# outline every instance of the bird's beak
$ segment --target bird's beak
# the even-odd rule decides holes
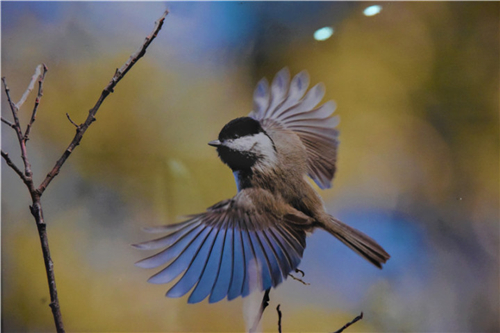
[[[214,140],[212,141],[211,141],[207,144],[214,147],[217,147],[221,145],[221,142],[218,140]]]

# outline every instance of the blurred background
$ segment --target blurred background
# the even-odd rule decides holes
[[[323,81],[328,89],[324,101],[335,99],[341,119],[338,169],[332,189],[322,192],[329,213],[374,237],[393,256],[382,271],[376,269],[321,230],[309,237],[301,268],[308,286],[290,279],[271,292],[271,302],[263,317],[264,331],[277,332],[276,304],[281,304],[283,331],[320,332],[335,331],[362,311],[366,317],[347,330],[354,332],[499,332],[499,2],[216,2],[129,3],[111,2],[2,2],[2,70],[15,101],[21,98],[38,64],[45,63],[49,69],[44,84],[44,93],[28,146],[36,183],[40,183],[72,139],[75,130],[64,114],[68,113],[76,123],[82,123],[114,73],[140,45],[167,6],[170,10],[162,30],[147,52],[102,105],[96,120],[42,198],[64,322],[68,332],[244,332],[243,299],[187,305],[187,297],[171,300],[163,296],[171,285],[153,285],[145,282],[154,272],[135,267],[133,263],[149,254],[134,249],[129,244],[151,239],[141,227],[177,222],[184,215],[204,211],[206,207],[236,194],[233,175],[206,143],[215,138],[226,122],[251,111],[254,85],[264,76],[271,80],[276,72],[287,65],[293,75],[306,68],[310,74],[312,85]],[[18,176],[2,161],[2,331],[7,332],[41,332],[54,330],[45,272],[36,227],[28,208],[30,195]],[[21,165],[14,131],[2,124],[2,147]],[[33,93],[19,113],[26,124],[35,98]],[[2,90],[2,117],[12,120]]]

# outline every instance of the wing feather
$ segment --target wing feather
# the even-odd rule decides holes
[[[330,129],[338,125],[339,121],[339,117],[330,117],[325,119],[317,118],[301,118],[303,119],[295,118],[286,121],[287,126],[291,128],[295,128],[299,129],[303,127],[305,128],[314,129],[319,128]]]
[[[282,231],[277,228],[274,228],[269,230],[273,235],[283,250],[289,261],[291,270],[286,273],[286,274],[297,267],[300,262],[301,255],[292,244],[292,243],[285,235]]]
[[[275,112],[275,117],[279,117],[293,106],[297,104],[304,95],[307,90],[309,83],[309,77],[307,71],[302,71],[293,78],[289,88],[288,96],[285,101]]]
[[[283,224],[283,229],[286,229],[288,232],[299,245],[298,248],[302,252],[306,245],[305,238],[301,236],[303,235],[301,234],[304,232],[299,229],[295,228],[290,224]]]
[[[141,249],[149,250],[153,249],[157,249],[171,246],[173,244],[179,239],[184,236],[188,234],[195,228],[200,225],[201,221],[199,220],[190,220],[183,223],[179,223],[177,228],[173,228],[168,231],[171,233],[161,238],[133,245],[135,247]]]
[[[181,249],[180,254],[176,257],[172,263],[158,273],[152,276],[148,281],[148,282],[156,284],[161,284],[170,282],[174,279],[185,270],[188,268],[205,239],[210,232],[212,228],[205,227],[201,232],[197,234],[195,238],[185,247]]]
[[[271,244],[270,245],[265,235],[264,230],[259,231],[254,233],[256,236],[263,250],[263,254],[267,257],[266,258],[271,274],[272,282],[272,286],[275,287],[282,282],[282,275],[281,268],[279,262],[279,258]]]
[[[295,251],[298,255],[301,255],[302,248],[300,243],[291,233],[288,229],[280,225],[277,229],[283,237],[288,243]]]
[[[254,105],[254,109],[256,113],[263,113],[268,109],[269,103],[270,94],[269,89],[269,85],[268,81],[264,78],[259,81],[259,82],[254,92],[254,98],[253,96]]]
[[[172,244],[168,245],[166,249],[154,255],[144,259],[136,263],[136,266],[143,268],[155,268],[169,262],[176,257],[189,246],[192,242],[206,227],[204,225],[200,225],[195,228],[184,234]]]
[[[184,295],[193,288],[196,283],[200,280],[205,269],[214,244],[217,238],[219,230],[212,229],[205,238],[195,254],[187,270],[178,282],[167,292],[167,296],[172,297],[180,297]]]
[[[307,111],[299,112],[295,109],[291,108],[287,110],[289,112],[284,113],[280,118],[285,122],[290,119],[307,119],[314,118],[325,119],[332,115],[336,108],[336,105],[334,101],[331,100],[317,108],[312,110]]]
[[[292,270],[292,261],[286,251],[281,244],[280,240],[275,236],[271,230],[263,230],[263,234],[264,234],[267,242],[273,249],[277,259],[279,265],[280,265],[282,276],[286,279],[286,274]]]
[[[255,272],[255,267],[256,259],[254,251],[251,240],[250,240],[248,231],[246,230],[241,233],[242,237],[242,241],[244,250],[245,260],[245,272],[241,294],[243,297],[248,296],[253,289],[253,285],[252,285],[250,280],[251,274]]]
[[[246,224],[251,230],[247,230],[250,237],[251,244],[258,262],[254,267],[256,270],[260,271],[261,276],[258,278],[260,283],[254,286],[260,286],[262,290],[266,290],[272,286],[275,286],[275,280],[279,277],[281,277],[281,275],[278,271],[278,275],[273,275],[273,270],[269,258],[257,233],[261,231],[258,225],[254,219],[250,219],[248,215],[245,218]],[[267,216],[263,215],[260,217],[261,223],[268,224]],[[253,280],[256,280],[255,276]]]
[[[192,218],[186,221],[179,223],[168,225],[157,226],[151,227],[146,227],[142,229],[144,231],[148,233],[163,233],[167,232],[172,233],[177,231],[183,228],[191,223],[197,222],[196,219]]]
[[[207,297],[210,293],[214,287],[219,270],[220,265],[222,258],[223,251],[226,233],[226,230],[223,229],[218,231],[218,233],[215,239],[209,254],[207,262],[202,272],[198,282],[195,288],[188,299],[188,303],[196,303],[201,301]]]
[[[276,216],[267,211],[253,205],[253,194],[265,190],[243,189],[231,200],[223,201],[209,208],[203,213],[193,216],[187,221],[163,228],[155,228],[155,230],[167,230],[167,235],[154,240],[138,244],[137,248],[149,250],[163,248],[160,252],[138,262],[137,267],[152,268],[166,265],[148,280],[152,283],[168,283],[181,276],[165,295],[169,297],[180,297],[191,291],[188,302],[197,303],[208,297],[208,301],[212,303],[226,298],[231,300],[240,296],[244,297],[257,288],[266,289],[279,285],[300,262],[305,245],[304,223],[308,223],[307,217],[297,215],[297,211],[289,207],[289,213],[282,216]]]
[[[209,303],[214,303],[220,301],[228,295],[229,288],[231,284],[233,273],[233,229],[229,228],[230,229],[226,229],[221,260],[216,276],[216,281],[211,292],[209,299]]]
[[[246,262],[245,253],[243,245],[243,238],[241,230],[237,230],[234,234],[233,243],[233,267],[231,284],[228,293],[228,300],[231,300],[241,295],[243,288],[244,279],[245,275],[245,267],[244,263]]]
[[[258,285],[262,290],[266,290],[274,285],[274,280],[272,274],[272,269],[269,260],[255,231],[251,231],[247,234],[249,234],[251,243],[254,250],[255,256],[258,260],[259,265],[256,269],[260,269],[261,274],[261,278],[260,278],[262,285]],[[281,274],[277,275],[281,277]]]
[[[263,90],[260,94],[254,93],[254,110],[248,115],[261,122],[264,129],[279,128],[289,129],[297,134],[306,148],[308,167],[308,174],[321,189],[329,188],[336,169],[336,159],[338,140],[338,132],[335,128],[339,121],[339,117],[330,117],[335,110],[336,106],[334,102],[330,101],[316,108],[324,96],[325,88],[321,82],[306,92],[309,82],[307,72],[303,71],[296,75],[289,85],[289,71],[285,67],[275,76],[270,90],[263,88],[260,82],[255,92]],[[270,102],[266,109],[263,105],[261,96],[266,96],[266,100]]]

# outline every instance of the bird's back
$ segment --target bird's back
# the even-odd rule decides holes
[[[280,197],[291,206],[309,216],[313,217],[324,210],[322,200],[319,195],[310,184],[308,179],[307,154],[305,147],[297,134],[290,130],[277,127],[267,127],[266,131],[273,141],[277,152],[279,162],[275,167],[273,173],[260,173],[256,172],[253,177],[254,186],[258,188],[266,189],[276,196]]]

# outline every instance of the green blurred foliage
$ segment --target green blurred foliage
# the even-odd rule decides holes
[[[328,206],[334,201],[336,209],[376,209],[404,213],[426,232],[425,246],[430,253],[428,280],[423,282],[410,275],[413,263],[408,261],[408,274],[392,277],[385,275],[372,284],[366,296],[354,307],[343,307],[339,295],[328,307],[307,298],[298,301],[294,289],[328,288],[323,285],[306,287],[292,281],[270,294],[272,302],[263,319],[264,331],[276,331],[275,304],[282,303],[284,331],[334,331],[363,310],[366,317],[349,331],[496,331],[498,327],[498,247],[499,123],[498,119],[499,3],[393,2],[383,4],[383,12],[371,18],[360,15],[365,3],[359,3],[336,27],[332,38],[323,42],[293,36],[284,26],[280,33],[292,41],[261,50],[254,39],[241,52],[219,49],[206,52],[207,64],[180,61],[166,36],[192,23],[172,12],[157,40],[101,107],[97,119],[44,196],[45,213],[65,326],[70,332],[157,331],[243,331],[242,300],[212,304],[187,305],[185,299],[165,299],[166,286],[146,284],[148,273],[131,265],[143,255],[128,245],[147,238],[138,231],[141,227],[178,221],[179,216],[202,211],[208,206],[235,193],[233,177],[207,144],[227,121],[251,111],[251,93],[261,75],[271,79],[275,72],[287,64],[293,74],[307,68],[313,84],[323,81],[328,89],[325,100],[334,99],[339,107],[341,139],[338,170],[333,189],[322,193]],[[46,62],[48,69],[42,102],[29,145],[36,178],[41,180],[69,143],[75,130],[64,114],[81,123],[118,66],[122,65],[150,30],[140,30],[119,36],[95,32],[97,23],[72,8],[60,26],[41,22],[34,13],[24,13],[14,28],[2,30],[2,70],[17,101],[38,63]],[[40,332],[53,330],[44,270],[36,230],[28,210],[28,198],[19,179],[2,162],[2,327],[4,331]],[[17,158],[16,144],[10,129],[2,126],[2,146]],[[149,23],[161,15],[146,18],[131,12],[129,19]],[[22,110],[22,121],[28,120],[33,95]],[[222,68],[212,64],[219,56],[227,61]],[[2,94],[2,117],[9,118]],[[332,3],[324,3],[325,11],[333,12]],[[272,30],[273,17],[267,17],[268,31]],[[394,281],[408,288],[402,293]]]

